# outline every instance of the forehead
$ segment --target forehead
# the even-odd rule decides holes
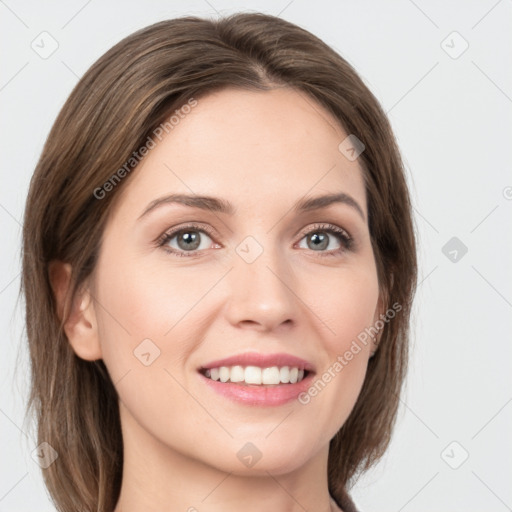
[[[303,93],[287,87],[266,91],[250,91],[235,89],[227,89],[210,94],[197,100],[197,105],[181,116],[160,142],[155,139],[156,144],[132,173],[123,193],[122,204],[140,211],[146,203],[165,193],[180,193],[217,196],[228,199],[240,212],[244,207],[254,209],[269,201],[290,204],[303,196],[331,192],[345,192],[355,197],[366,212],[366,201],[363,176],[358,161],[349,161],[337,148],[347,135],[337,120],[316,101]]]

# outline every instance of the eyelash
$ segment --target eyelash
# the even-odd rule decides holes
[[[154,242],[156,246],[162,248],[168,253],[177,257],[197,257],[201,250],[189,251],[179,251],[164,246],[177,235],[190,231],[196,231],[204,233],[213,239],[215,235],[214,231],[207,226],[192,223],[164,233]],[[346,251],[352,251],[354,242],[353,238],[349,235],[347,231],[332,224],[315,224],[312,228],[305,232],[301,233],[300,241],[306,236],[318,232],[328,233],[336,236],[343,247],[326,252],[320,250],[317,254],[321,257],[335,257]]]

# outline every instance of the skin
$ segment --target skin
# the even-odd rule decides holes
[[[222,90],[199,100],[197,106],[150,152],[128,179],[106,226],[97,266],[79,297],[66,324],[66,333],[77,355],[88,360],[103,359],[118,392],[124,445],[123,483],[116,512],[181,510],[185,511],[338,510],[328,493],[327,462],[329,441],[345,422],[360,392],[373,344],[368,344],[305,406],[296,400],[277,407],[261,407],[235,403],[211,391],[200,379],[196,369],[207,362],[248,351],[293,354],[313,363],[318,377],[349,349],[352,341],[382,313],[376,267],[368,231],[366,194],[360,164],[348,160],[337,148],[347,135],[333,117],[310,98],[287,87],[265,92]],[[195,257],[178,257],[153,243],[161,234],[192,221],[213,228],[214,236],[199,231],[201,245]],[[137,220],[150,202],[171,193],[215,196],[230,201],[238,212],[234,216],[172,204],[163,205]],[[334,192],[348,193],[361,206],[363,217],[350,205],[338,203],[310,213],[295,213],[291,207],[300,199]],[[353,250],[346,250],[335,234],[329,234],[329,248],[317,250],[306,235],[323,231],[313,229],[316,223],[330,223],[347,231],[354,240]],[[234,250],[249,235],[261,245],[263,253],[250,265]],[[161,353],[148,367],[133,355],[138,345],[149,337]],[[236,453],[249,441],[261,451],[261,458],[251,469],[240,462]],[[70,266],[64,265],[54,268],[54,283],[57,295],[63,297]],[[186,253],[176,237],[166,245]]]

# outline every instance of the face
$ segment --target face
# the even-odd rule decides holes
[[[367,222],[367,206],[363,176],[358,161],[350,161],[337,148],[348,135],[322,107],[301,93],[285,88],[266,92],[226,90],[204,97],[149,153],[128,179],[105,229],[99,258],[91,283],[99,350],[118,392],[124,436],[143,439],[164,453],[175,454],[229,472],[272,472],[276,474],[292,471],[328,448],[328,443],[349,416],[363,383],[372,344],[361,344],[349,362],[345,356],[359,335],[378,318],[379,285]],[[306,200],[342,193],[341,201],[301,208]],[[174,195],[210,197],[215,200],[172,202]],[[245,466],[242,458],[258,452],[262,455],[254,469]],[[332,377],[321,380],[326,371]],[[319,381],[315,392],[308,391]]]

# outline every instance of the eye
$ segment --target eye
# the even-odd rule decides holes
[[[348,250],[352,250],[353,246],[353,240],[347,232],[343,229],[331,224],[318,224],[303,234],[301,241],[306,240],[306,248],[301,244],[298,246],[301,248],[310,249],[315,252],[319,252],[321,256],[335,256]]]
[[[156,245],[163,248],[165,251],[174,256],[195,257],[203,250],[211,248],[213,244],[217,248],[221,246],[214,243],[212,239],[214,236],[212,229],[206,226],[191,224],[175,228],[170,231],[163,234],[156,240]],[[353,250],[353,240],[347,232],[343,229],[331,224],[318,224],[303,233],[299,244],[299,248],[306,249],[319,253],[319,256],[336,256],[347,251]],[[306,240],[306,247],[301,244],[302,240]]]
[[[203,226],[189,225],[164,233],[157,241],[157,246],[162,248],[173,255],[186,257],[195,256],[197,252],[206,249],[211,248],[213,241],[210,236],[214,236],[210,229]]]

